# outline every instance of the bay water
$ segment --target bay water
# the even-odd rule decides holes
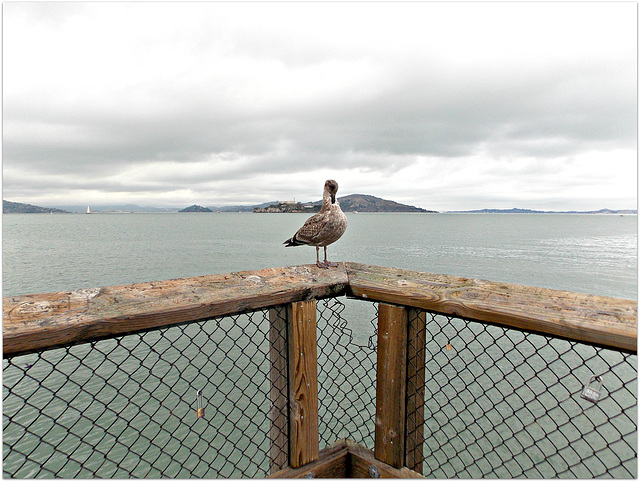
[[[204,213],[176,213],[172,214],[108,214],[76,215],[16,214],[3,216],[3,296],[67,290],[311,263],[315,263],[315,249],[311,247],[284,247],[282,243],[300,227],[308,216],[303,214]],[[331,261],[349,261],[435,273],[456,275],[637,300],[637,216],[537,214],[433,214],[347,213],[349,225],[345,235],[327,250]]]
[[[178,329],[144,335],[146,340],[155,340],[154,351],[147,353],[136,338],[102,342],[102,351],[92,353],[88,346],[74,348],[71,358],[61,349],[41,358],[31,355],[4,365],[4,475],[49,477],[55,473],[64,477],[221,477],[262,476],[268,472],[268,460],[255,463],[247,459],[257,439],[268,454],[268,401],[260,393],[268,388],[268,319],[257,320],[255,316],[189,326],[184,337]],[[315,262],[315,248],[306,247],[286,248],[281,244],[303,224],[307,214],[183,213],[175,214],[3,215],[3,296],[67,290],[311,263]],[[431,214],[347,213],[349,226],[343,238],[327,249],[331,261],[350,261],[632,299],[637,299],[637,216],[596,215]],[[575,394],[588,370],[603,370],[602,360],[588,350],[571,359],[566,342],[550,345],[542,339],[517,342],[516,357],[523,357],[523,348],[550,351],[552,355],[529,354],[522,369],[540,374],[531,380],[540,384],[538,400],[527,402],[530,388],[507,383],[509,378],[520,379],[520,367],[505,377],[512,416],[505,423],[502,409],[479,413],[476,422],[493,424],[495,434],[477,438],[475,464],[464,462],[471,452],[454,444],[473,437],[474,419],[464,428],[455,424],[485,403],[483,378],[504,377],[498,363],[473,373],[481,358],[495,349],[500,357],[520,338],[501,336],[481,327],[467,327],[464,321],[436,317],[430,325],[427,370],[440,387],[427,402],[430,411],[454,385],[464,382],[452,401],[467,406],[460,419],[439,423],[446,406],[427,420],[426,466],[433,465],[432,477],[554,476],[558,469],[543,470],[553,436],[565,441],[575,430],[566,417],[584,417],[585,409],[567,396],[550,419],[547,411],[554,398],[542,403],[554,386]],[[319,321],[320,445],[347,436],[371,447],[375,401],[375,350],[375,313],[371,304],[345,300],[325,304]],[[526,427],[517,433],[533,434],[541,422],[564,425],[516,457],[519,472],[483,469],[483,464],[503,455],[504,430],[515,425]],[[90,447],[82,442],[69,459],[51,456],[39,448],[75,446],[75,438],[67,434],[65,417],[74,419],[73,431],[87,432],[110,462],[97,461]],[[616,362],[615,390],[637,394],[637,361]],[[217,396],[217,413],[203,421],[191,421],[194,387],[202,387],[211,404]],[[217,439],[232,417],[247,425],[243,434],[231,429],[224,447],[213,450],[208,437]],[[129,448],[90,422],[97,417],[101,424],[123,425],[122,434],[134,440]],[[589,467],[579,464],[563,472],[564,476],[591,477]],[[256,353],[243,351],[229,335],[234,329]],[[588,423],[610,428],[600,410]],[[637,463],[626,462],[620,476],[637,473]],[[338,326],[323,315],[333,311],[340,313]],[[23,437],[24,425],[36,430],[38,437]],[[137,385],[138,380],[158,380],[150,389]],[[106,397],[125,409],[109,408],[100,400]],[[355,404],[347,410],[341,402],[344,392]],[[637,443],[625,435],[625,444],[637,452]],[[472,345],[480,343],[487,351],[476,352]],[[566,463],[556,454],[552,466]],[[58,425],[53,423],[57,413],[65,413]],[[441,351],[450,342],[455,348],[453,352]],[[255,400],[239,412],[243,400]],[[48,376],[54,363],[62,368]],[[550,363],[564,373],[547,370]],[[230,325],[221,331],[216,326],[221,322]],[[239,360],[246,360],[246,368],[239,370]],[[443,435],[456,428],[449,441]],[[66,404],[83,406],[69,411]],[[25,464],[24,453],[35,461]],[[48,375],[41,387],[36,380]],[[347,418],[352,427],[341,426]],[[17,452],[7,450],[14,443]]]

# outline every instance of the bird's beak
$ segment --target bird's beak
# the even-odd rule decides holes
[[[332,204],[335,204],[336,200],[336,198],[335,194],[331,194],[331,198]]]

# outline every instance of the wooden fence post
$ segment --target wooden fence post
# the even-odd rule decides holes
[[[269,308],[270,330],[269,334],[270,346],[270,379],[271,383],[270,394],[271,405],[270,416],[271,425],[270,432],[270,473],[272,474],[287,467],[289,439],[288,430],[288,398],[287,379],[288,375],[287,356],[287,311],[284,306]]]
[[[377,363],[375,438],[374,454],[377,459],[399,469],[404,465],[405,451],[405,438],[407,351],[407,310],[403,307],[381,303],[378,307],[378,340]]]
[[[424,458],[423,450],[424,436],[425,383],[426,347],[426,311],[408,308],[408,319],[409,323],[408,332],[407,357],[407,404],[406,411],[407,415],[406,434],[406,467],[421,474]]]
[[[292,303],[287,307],[288,317],[289,410],[289,465],[294,468],[304,465],[317,459],[319,452],[318,384],[317,373],[317,341],[316,318],[316,300],[301,301]]]

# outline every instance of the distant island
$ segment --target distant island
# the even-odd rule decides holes
[[[79,213],[86,213],[87,205],[60,205],[56,208],[51,208],[35,206],[30,204],[19,203],[3,200],[3,214],[26,213],[64,213],[68,214]],[[179,210],[176,208],[165,208],[143,207],[134,204],[120,205],[97,205],[91,204],[91,213],[110,213],[119,214],[142,213],[174,213]]]
[[[591,211],[547,211],[526,209],[514,208],[509,209],[486,209],[463,211],[446,211],[450,213],[487,214],[637,214],[637,210],[621,210],[603,209]]]
[[[278,201],[265,202],[265,203],[250,205],[237,205],[215,206],[207,206],[211,209],[216,212],[235,212],[252,213],[255,208],[264,208],[269,206],[273,204],[277,204]]]
[[[188,213],[195,212],[199,213],[206,212],[210,213],[213,212],[211,209],[198,205],[193,205],[179,211],[181,213]]]
[[[125,205],[92,205],[90,210],[94,213],[152,213],[205,212],[240,212],[273,213],[314,213],[319,211],[322,201],[304,203],[298,202],[283,202],[273,201],[255,205],[217,206],[206,207],[195,204],[181,210],[177,208],[165,208],[145,207],[131,204]],[[355,194],[338,198],[344,212],[396,212],[437,213],[437,212],[399,203],[369,195]],[[459,211],[444,211],[445,214],[467,213],[472,214],[584,214],[637,215],[637,210],[623,209],[624,210],[605,209],[586,211],[547,211],[517,208],[505,209],[486,209]],[[56,208],[42,207],[30,204],[20,203],[3,200],[3,214],[39,213],[44,214],[55,214],[86,213],[86,206],[60,206]]]
[[[338,198],[342,210],[346,212],[408,212],[431,213],[437,213],[437,211],[430,211],[425,209],[388,200],[369,195],[359,194],[354,194]],[[255,207],[253,213],[314,213],[319,211],[322,205],[322,201],[309,202],[311,203],[291,202],[278,202],[265,207]]]
[[[54,213],[67,213],[69,212],[64,210],[52,208],[41,207],[29,204],[19,203],[3,200],[3,214],[16,213],[39,213],[43,214]]]
[[[320,207],[312,203],[290,202],[285,201],[281,202],[277,202],[271,205],[264,207],[255,207],[253,210],[254,213],[315,213],[319,211]]]

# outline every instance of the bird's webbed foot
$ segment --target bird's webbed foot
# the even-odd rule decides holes
[[[326,260],[322,262],[318,261],[316,264],[319,268],[328,269],[328,268],[337,267],[339,266],[338,263],[332,262]]]

